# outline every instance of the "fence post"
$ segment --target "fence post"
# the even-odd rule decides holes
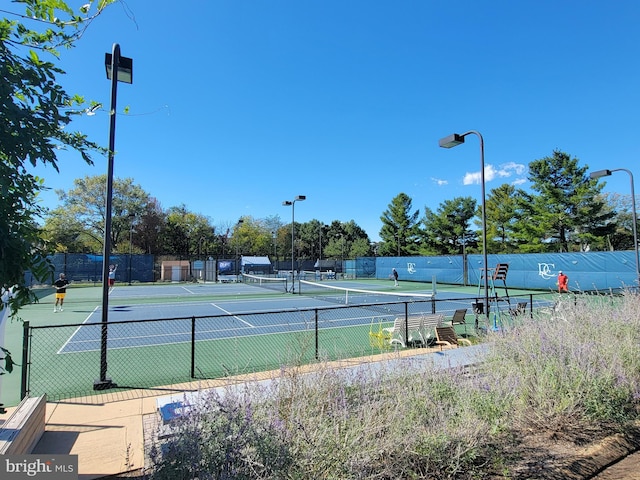
[[[315,317],[315,359],[318,360],[319,358],[319,329],[318,312],[318,308],[314,309]]]
[[[409,337],[408,320],[409,316],[408,309],[408,302],[404,302],[405,312],[405,324],[404,322],[405,330],[405,341],[408,346]]]
[[[28,382],[29,355],[29,334],[30,330],[29,325],[29,321],[24,321],[23,326],[23,336],[22,359],[22,367],[20,399],[24,399],[27,395],[28,391],[27,381]]]
[[[191,327],[191,379],[195,378],[195,329],[196,321],[195,316],[192,316]]]

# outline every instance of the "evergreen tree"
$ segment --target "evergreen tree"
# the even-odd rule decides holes
[[[517,189],[512,185],[508,184],[504,184],[491,190],[486,200],[487,247],[488,253],[512,253],[518,250],[518,238],[514,231],[515,225],[521,213],[519,199],[522,198],[523,192]]]
[[[380,218],[383,224],[380,231],[380,235],[382,242],[379,246],[378,254],[388,256],[395,255],[399,256],[414,255],[418,254],[419,250],[419,227],[418,222],[419,210],[412,212],[412,199],[404,193],[401,193],[393,198],[387,209]]]
[[[452,200],[445,200],[438,208],[437,213],[425,206],[425,215],[423,219],[423,240],[419,253],[426,255],[444,255],[468,252],[467,247],[477,245],[477,234],[469,229],[469,222],[474,217],[477,201],[470,197],[457,197]]]
[[[531,201],[523,204],[525,218],[521,220],[536,223],[543,237],[538,239],[544,251],[556,251],[563,252],[584,250],[588,245],[596,225],[608,215],[603,211],[604,205],[597,197],[603,187],[596,181],[591,179],[586,175],[588,166],[580,167],[577,158],[572,158],[565,153],[555,149],[552,156],[536,160],[529,164],[529,179],[532,183],[532,189],[539,194],[530,197]]]

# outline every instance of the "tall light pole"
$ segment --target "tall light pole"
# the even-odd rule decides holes
[[[130,223],[129,254],[129,265],[128,280],[129,278],[128,284],[131,285],[132,269],[132,238],[135,215],[130,213],[129,217]]]
[[[238,281],[239,271],[239,240],[236,235],[237,231],[237,228],[245,221],[241,218],[240,218],[237,223],[234,229],[234,237],[236,249],[236,259],[235,263],[236,277],[236,282]]]
[[[277,270],[277,233],[276,231],[272,231],[273,244],[274,248],[274,264],[276,267]],[[271,272],[274,273],[276,272]]]
[[[610,176],[613,172],[620,171],[624,171],[628,173],[630,177],[630,182],[632,205],[632,213],[634,246],[636,269],[636,280],[640,288],[640,264],[638,246],[637,223],[637,218],[635,196],[633,175],[631,171],[623,168],[617,169],[596,171],[590,173],[590,178],[595,179],[605,176]]]
[[[344,234],[340,234],[341,238],[341,272],[343,276],[342,278],[344,279],[344,249],[345,245]]]
[[[340,237],[341,241],[341,258],[340,271],[343,275],[343,280],[344,278],[344,252],[345,242],[344,233],[340,233],[335,235],[336,238]],[[336,268],[336,279],[338,279],[338,273]]]
[[[94,390],[103,390],[118,386],[107,377],[107,336],[109,284],[108,280],[111,246],[111,225],[114,159],[115,145],[116,112],[117,98],[117,83],[122,82],[132,84],[133,74],[133,59],[120,56],[120,45],[114,42],[111,54],[105,54],[105,65],[107,78],[111,80],[111,90],[110,123],[107,179],[106,192],[105,221],[103,247],[103,259],[102,322],[101,341],[100,374],[99,379],[94,381]]]
[[[466,135],[473,134],[479,138],[480,146],[481,172],[481,188],[482,202],[481,206],[482,216],[482,233],[483,251],[484,273],[484,303],[486,316],[489,317],[489,286],[488,277],[489,273],[487,255],[487,239],[485,191],[485,171],[484,148],[484,143],[483,138],[480,132],[474,130],[470,130],[462,134],[452,134],[439,140],[439,146],[443,148],[451,148],[464,143]]]
[[[282,204],[284,206],[292,206],[292,213],[291,236],[291,260],[292,282],[291,293],[295,293],[295,249],[294,245],[295,239],[295,216],[294,212],[295,208],[295,201],[302,201],[306,200],[306,196],[302,195],[298,195],[291,201],[283,201]]]

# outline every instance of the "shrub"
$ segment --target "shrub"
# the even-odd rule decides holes
[[[395,358],[393,362],[363,365],[353,369],[335,369],[323,364],[313,373],[301,374],[297,368],[283,369],[280,376],[265,385],[257,383],[201,395],[198,404],[176,424],[176,435],[153,453],[154,478],[317,479],[481,478],[495,468],[508,475],[511,458],[503,447],[526,431],[562,431],[632,421],[637,415],[640,356],[640,308],[637,295],[627,294],[621,299],[592,297],[563,309],[561,314],[541,314],[515,328],[487,334],[489,351],[482,365],[474,373],[453,368],[437,369],[426,354],[412,359]]]

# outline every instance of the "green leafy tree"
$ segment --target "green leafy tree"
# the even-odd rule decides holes
[[[604,205],[602,215],[594,219],[592,231],[594,235],[590,246],[590,250],[634,250],[633,219],[633,203],[630,195],[623,195],[616,193],[602,193],[595,198],[599,201],[602,201]]]
[[[165,253],[189,256],[198,254],[198,250],[201,249],[202,243],[201,239],[206,238],[214,239],[215,234],[214,227],[206,216],[189,211],[184,204],[176,207],[171,207],[167,210],[166,217],[166,224],[163,237],[165,244],[164,249]]]
[[[60,190],[56,192],[62,205],[48,214],[44,228],[48,239],[59,246],[70,235],[76,234],[74,246],[80,241],[84,243],[79,251],[102,251],[104,234],[106,194],[106,175],[86,176],[86,177],[74,180],[74,187],[67,191]],[[128,252],[129,247],[128,243],[130,230],[133,222],[147,213],[151,197],[138,185],[134,184],[132,178],[120,179],[113,180],[112,203],[112,218],[111,241],[114,252]]]
[[[320,221],[314,219],[310,221],[302,224],[296,230],[296,241],[299,253],[297,256],[301,259],[309,259],[314,260],[319,258],[321,236],[321,232],[323,225]]]
[[[438,208],[437,213],[425,206],[425,215],[422,221],[423,227],[422,232],[423,240],[421,244],[420,253],[426,255],[443,255],[463,253],[469,245],[477,245],[477,238],[474,232],[469,229],[470,220],[475,216],[476,202],[472,197],[457,197],[452,200],[445,200]]]
[[[531,202],[524,202],[522,206],[524,215],[522,220],[534,219],[544,237],[539,240],[545,251],[558,251],[563,252],[584,250],[592,238],[595,226],[609,214],[604,211],[604,203],[596,199],[603,186],[586,175],[588,166],[580,167],[578,159],[556,149],[552,156],[536,160],[529,164],[529,179],[532,183],[532,188],[537,194],[530,197]]]
[[[149,197],[144,209],[136,220],[134,243],[138,248],[140,253],[155,254],[163,253],[162,248],[163,243],[162,239],[166,228],[166,215],[157,199],[153,197]],[[207,242],[215,242],[215,238],[212,231],[212,235],[207,237]]]
[[[331,258],[336,260],[351,259],[361,256],[368,256],[372,254],[371,242],[365,231],[353,220],[346,222],[340,222],[336,220],[331,223],[326,229],[327,244],[324,248],[323,254],[325,258]]]
[[[419,252],[418,242],[420,233],[418,224],[419,210],[412,211],[412,199],[404,193],[401,193],[393,198],[391,202],[380,218],[383,225],[380,231],[381,242],[378,247],[378,253],[381,255],[395,255],[399,256],[414,255]]]
[[[232,248],[238,247],[238,253],[241,255],[246,255],[267,256],[273,250],[273,241],[271,232],[271,228],[273,224],[262,219],[255,219],[250,216],[245,216],[234,231],[230,241]]]
[[[15,286],[15,294],[11,301],[12,311],[36,298],[24,284],[24,272],[29,270],[38,278],[44,281],[51,273],[40,240],[40,231],[36,221],[44,212],[37,202],[37,195],[44,187],[43,180],[27,172],[28,165],[47,164],[58,170],[58,152],[65,148],[76,150],[87,163],[92,163],[91,154],[101,149],[83,134],[70,128],[73,117],[83,112],[84,98],[68,94],[58,82],[58,77],[64,75],[64,71],[57,66],[58,48],[70,48],[91,21],[113,0],[105,0],[83,6],[77,14],[63,0],[23,0],[12,5],[25,7],[25,15],[18,11],[10,18],[5,10],[5,18],[0,20],[0,179],[0,278],[3,283]]]

